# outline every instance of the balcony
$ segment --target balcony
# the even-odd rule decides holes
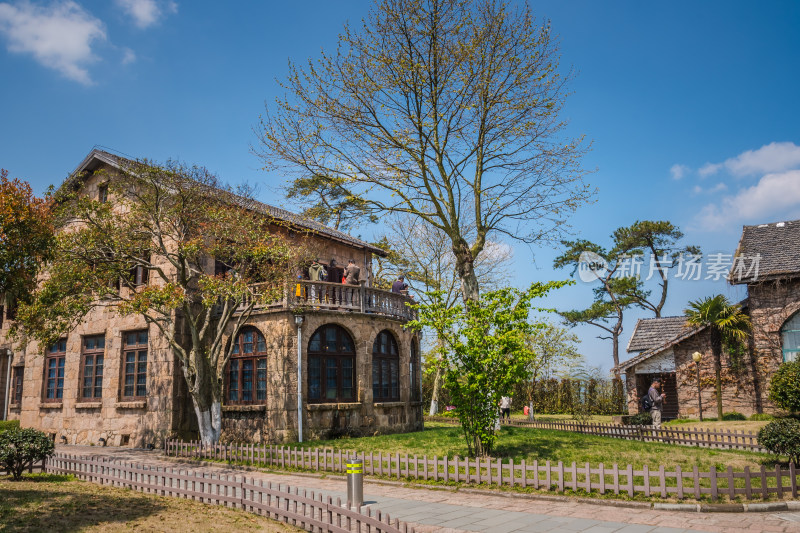
[[[265,310],[322,310],[338,312],[356,312],[381,315],[396,319],[407,321],[416,319],[416,312],[405,304],[410,303],[415,303],[413,299],[405,295],[393,293],[385,290],[367,287],[363,285],[349,285],[338,283],[299,280],[292,283],[282,299],[267,303],[260,303],[256,305],[256,309]],[[259,294],[259,287],[265,284],[257,284],[252,286],[255,293]]]

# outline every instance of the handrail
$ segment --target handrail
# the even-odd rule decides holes
[[[255,309],[286,309],[321,310],[347,312],[356,312],[382,315],[403,320],[415,320],[416,312],[406,305],[414,302],[413,298],[381,289],[367,287],[363,284],[355,285],[320,281],[298,280],[290,283],[288,289],[284,291],[283,298],[272,301],[256,303]],[[251,284],[254,294],[259,295],[259,287],[267,284]],[[247,298],[241,306],[249,305],[253,300]]]

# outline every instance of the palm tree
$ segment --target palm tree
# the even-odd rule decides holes
[[[742,310],[740,305],[730,303],[724,295],[717,295],[688,303],[690,307],[684,310],[688,325],[698,327],[708,327],[710,331],[710,336],[715,372],[718,419],[722,421],[721,358],[723,341],[740,343],[746,341],[750,330],[750,319]]]

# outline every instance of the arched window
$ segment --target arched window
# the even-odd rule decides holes
[[[337,402],[352,402],[356,400],[355,379],[355,353],[354,344],[349,334],[341,327],[334,325],[325,325],[316,330],[309,341],[308,350],[308,401],[312,403]]]
[[[418,401],[421,399],[420,382],[421,379],[418,341],[415,337],[411,342],[410,362],[409,366],[410,370],[410,379],[411,401]]]
[[[226,404],[265,404],[267,399],[267,358],[265,337],[258,331],[250,326],[241,330],[234,341],[226,375]]]
[[[396,401],[400,400],[399,387],[399,353],[395,338],[389,331],[385,330],[380,332],[373,343],[372,358],[373,392],[373,401]]]
[[[782,338],[783,358],[784,362],[797,361],[800,357],[800,312],[798,312],[785,323],[781,330]]]

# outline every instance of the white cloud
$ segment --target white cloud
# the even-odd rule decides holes
[[[713,194],[725,191],[729,188],[724,182],[719,182],[715,186],[705,189],[699,185],[695,185],[693,189],[693,194],[699,194],[703,193],[708,194]]]
[[[707,163],[698,170],[698,174],[703,178],[704,178],[710,175],[716,174],[723,166],[722,164],[715,164]]]
[[[134,51],[129,48],[123,48],[123,57],[121,63],[125,65],[132,63],[136,61],[136,55]]]
[[[688,166],[680,164],[675,164],[670,168],[670,172],[673,179],[677,180],[681,179],[688,174],[692,170]]]
[[[701,211],[698,217],[698,224],[701,229],[714,230],[738,226],[742,222],[762,222],[775,220],[783,218],[793,218],[800,217],[800,170],[791,170],[783,172],[767,174],[761,178],[757,184],[740,190],[734,195],[724,197],[720,203],[706,205]]]
[[[97,60],[92,48],[94,41],[106,41],[106,32],[102,21],[94,17],[74,2],[69,0],[55,2],[47,6],[32,5],[27,0],[16,4],[0,3],[0,32],[4,34],[8,41],[8,50],[14,53],[31,54],[40,64],[57,71],[72,80],[88,85],[92,83],[86,65]]]
[[[758,149],[746,151],[721,163],[714,164],[708,163],[697,172],[703,177],[715,174],[724,167],[732,176],[742,177],[782,172],[800,166],[800,147],[791,142],[773,142]]]
[[[177,12],[177,5],[174,1],[158,2],[155,0],[116,0],[117,5],[128,15],[133,18],[134,24],[138,27],[143,29],[158,23],[161,18],[164,14]]]

